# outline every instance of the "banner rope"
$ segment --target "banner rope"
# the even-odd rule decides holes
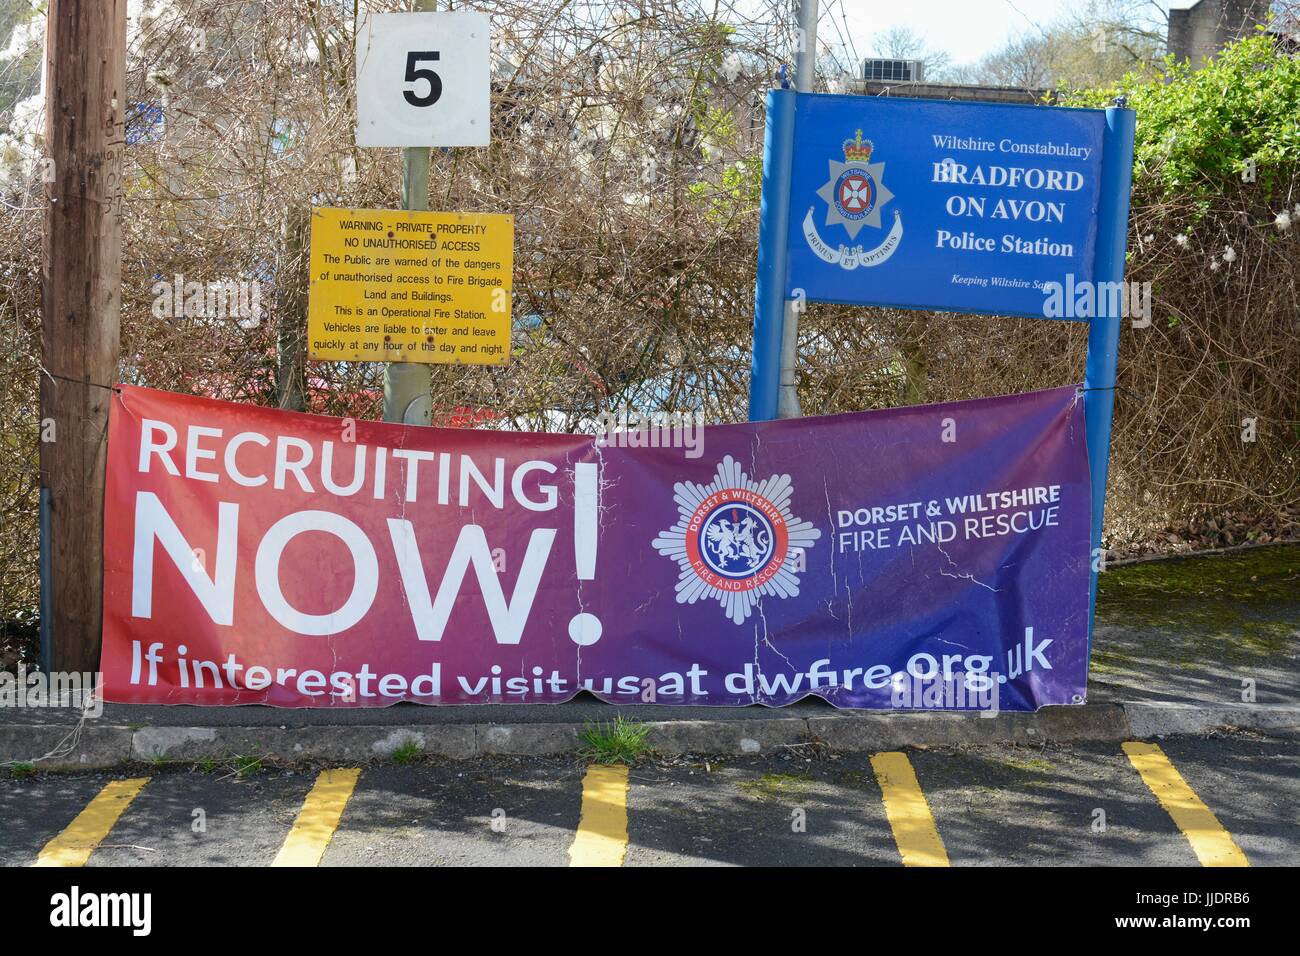
[[[51,378],[71,383],[101,388],[116,393],[120,394],[121,390],[119,386],[104,384],[86,380],[78,379],[52,372],[46,369],[42,369],[43,373]]]

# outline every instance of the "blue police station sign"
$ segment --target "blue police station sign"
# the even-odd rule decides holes
[[[854,96],[800,94],[795,105],[788,230],[787,298],[844,303],[1043,317],[1050,288],[1094,280],[1105,111],[1033,106]]]
[[[1088,349],[1082,386],[1092,495],[1091,544],[1095,555],[1100,550],[1122,308],[1102,287],[1119,287],[1124,274],[1136,115],[1119,101],[1106,110],[817,94],[781,88],[768,93],[758,253],[750,405],[751,421],[777,417],[782,389],[792,386],[797,347],[799,304],[816,301],[1055,319],[1068,289],[1093,290],[1093,307],[1071,315],[1089,322]],[[1090,588],[1095,603],[1096,570]]]

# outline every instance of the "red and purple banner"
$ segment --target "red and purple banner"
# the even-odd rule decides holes
[[[1015,396],[791,421],[634,431],[599,437],[417,427],[307,415],[124,386],[114,395],[110,423],[105,530],[104,674],[106,699],[119,702],[309,706],[562,702],[585,690],[613,704],[784,705],[813,693],[840,707],[1028,710],[1084,700],[1089,622],[1089,483],[1081,396],[1074,386]]]

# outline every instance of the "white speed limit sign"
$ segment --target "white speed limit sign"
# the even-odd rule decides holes
[[[357,145],[363,147],[482,146],[489,145],[490,62],[489,18],[485,13],[466,11],[370,14],[363,21],[356,36]]]

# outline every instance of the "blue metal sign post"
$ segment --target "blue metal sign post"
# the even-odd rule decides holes
[[[796,92],[788,89],[773,89],[768,93],[761,191],[760,220],[749,417],[751,421],[776,419],[777,413],[786,280],[788,272],[788,231],[793,154]]]
[[[1102,547],[1102,531],[1117,371],[1118,344],[1122,315],[1109,313],[1121,311],[1114,296],[1098,296],[1098,314],[1090,319],[1084,398],[1092,493],[1092,570],[1090,588],[1090,648]],[[1098,283],[1124,282],[1135,129],[1135,111],[1117,107],[1107,108],[1098,221],[1095,276]]]
[[[1092,571],[1090,607],[1095,607],[1123,295],[1111,294],[1124,280],[1135,114],[1121,106],[1102,110],[815,94],[775,88],[767,98],[749,420],[769,420],[778,416],[783,326],[787,299],[931,310],[1087,320],[1090,324],[1084,397],[1092,492]],[[1053,284],[1063,290],[1089,286],[1093,304],[1087,314],[1053,313],[1046,304]]]

